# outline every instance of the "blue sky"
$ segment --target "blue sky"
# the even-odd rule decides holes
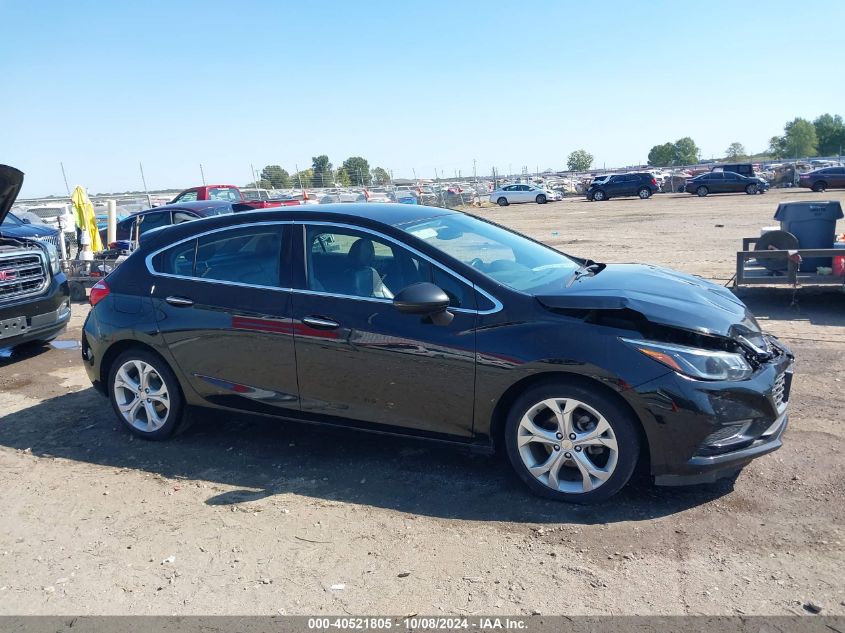
[[[651,145],[692,135],[705,157],[718,156],[734,140],[757,152],[794,116],[814,117],[825,112],[845,114],[845,80],[840,72],[824,71],[841,65],[845,1],[813,2],[812,11],[795,2],[562,2],[319,1],[290,3],[271,0],[141,2],[0,0],[0,76],[2,80],[0,162],[16,165],[28,173],[22,196],[64,193],[59,161],[64,161],[71,187],[81,183],[92,192],[141,189],[138,162],[143,162],[149,188],[186,187],[200,183],[199,163],[203,164],[207,180],[243,184],[250,179],[250,164],[306,168],[314,155],[326,153],[335,165],[356,154],[401,176],[433,177],[435,172],[471,174],[475,158],[478,171],[563,168],[570,151],[583,147],[595,156],[598,167],[644,162]]]

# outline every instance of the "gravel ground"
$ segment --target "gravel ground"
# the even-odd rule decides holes
[[[502,461],[415,442],[319,430],[274,421],[202,414],[185,434],[164,445],[134,440],[119,427],[105,401],[91,389],[74,346],[88,307],[78,304],[61,348],[27,349],[0,363],[0,508],[0,614],[534,614],[794,614],[813,602],[826,615],[845,614],[843,583],[845,404],[845,294],[802,292],[771,289],[742,293],[763,324],[793,347],[798,357],[791,399],[791,424],[781,451],[755,461],[732,482],[682,489],[656,488],[639,479],[605,505],[577,508],[530,497]],[[730,195],[699,198],[674,194],[593,204],[580,200],[484,209],[480,213],[572,253],[610,262],[642,261],[666,265],[724,282],[730,279],[741,237],[759,234],[781,199],[843,199],[843,193],[814,194],[804,191],[774,191],[761,196]]]

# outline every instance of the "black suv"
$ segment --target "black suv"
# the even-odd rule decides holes
[[[646,199],[660,190],[655,178],[650,173],[629,173],[612,175],[604,179],[592,182],[586,193],[586,199],[592,201],[603,201],[613,197],[636,196],[642,199]]]
[[[713,172],[720,172],[718,171],[736,173],[746,177],[755,177],[755,172],[751,163],[738,163],[736,164],[722,164],[714,166],[711,170]]]

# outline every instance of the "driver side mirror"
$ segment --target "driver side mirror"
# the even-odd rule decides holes
[[[408,286],[397,293],[393,299],[393,305],[400,313],[421,315],[431,322],[437,325],[448,325],[455,316],[447,310],[450,300],[447,294],[440,287],[428,282],[420,282]]]
[[[21,218],[21,222],[24,224],[31,224],[31,220],[28,218]]]

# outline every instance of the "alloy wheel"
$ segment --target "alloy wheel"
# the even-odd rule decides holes
[[[601,201],[605,198],[604,194],[605,193],[600,190],[593,192],[593,200],[597,201]]]
[[[604,484],[614,473],[619,456],[616,434],[607,419],[594,408],[579,400],[571,398],[549,398],[535,404],[526,411],[520,420],[517,432],[517,444],[520,457],[527,470],[541,483],[555,491],[576,494],[588,493]]]
[[[118,410],[126,422],[139,431],[146,433],[157,431],[166,423],[171,411],[171,402],[166,383],[153,365],[141,360],[127,360],[116,372],[113,385],[113,393]]]

